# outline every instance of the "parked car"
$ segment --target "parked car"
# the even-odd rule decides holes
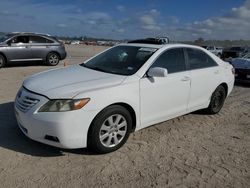
[[[217,56],[221,58],[223,49],[222,47],[211,46],[207,46],[206,49]]]
[[[233,67],[213,54],[199,47],[181,44],[154,45],[150,44],[143,44],[141,40],[140,43],[120,44],[101,53],[81,64],[44,72],[31,76],[24,81],[15,99],[15,112],[19,128],[28,137],[39,142],[62,148],[82,148],[87,147],[98,153],[104,153],[111,152],[121,147],[127,140],[131,132],[201,109],[205,109],[208,114],[215,114],[220,111],[226,98],[232,90],[234,83]]]
[[[250,80],[250,53],[247,53],[246,55],[241,58],[238,58],[232,59],[231,63],[235,69],[235,76],[237,81],[245,81],[249,82]]]
[[[234,58],[243,57],[248,51],[249,53],[250,49],[248,47],[234,46],[236,47],[232,47],[223,49],[222,56],[222,58],[226,61],[231,60],[229,59]]]
[[[80,43],[80,41],[76,40],[70,42],[72,43],[70,44],[75,45],[79,45]]]
[[[52,66],[56,66],[59,62],[61,60],[65,59],[66,55],[64,44],[60,42],[55,38],[51,36],[43,34],[33,33],[10,33],[0,38],[0,68],[4,67],[8,63],[15,62],[40,61],[44,61],[48,65]]]

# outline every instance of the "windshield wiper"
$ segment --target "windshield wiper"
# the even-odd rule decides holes
[[[118,73],[119,72],[109,70],[109,71],[103,69],[98,67],[90,67],[83,63],[83,64],[80,65],[83,66],[83,67],[98,71],[107,73],[112,74],[122,75],[124,74]],[[126,75],[125,73],[124,75]]]
[[[86,68],[87,68],[98,71],[109,73],[109,72],[105,70],[98,67],[90,67],[88,66],[84,63],[83,63],[80,65]]]
[[[109,72],[105,70],[98,67],[86,67],[97,71],[99,71],[109,73]],[[86,66],[86,65],[85,64],[85,66]]]
[[[86,67],[88,68],[85,63],[80,64],[81,66]]]

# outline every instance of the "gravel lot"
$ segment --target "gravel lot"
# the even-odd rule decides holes
[[[52,68],[35,63],[23,64],[17,64],[0,70],[0,170],[0,187],[238,187],[250,187],[250,85],[236,85],[221,112],[217,115],[209,116],[198,113],[189,114],[145,129],[132,134],[127,143],[118,151],[104,155],[96,155],[85,149],[71,150],[63,150],[44,145],[33,141],[23,136],[17,127],[13,109],[13,101],[16,93],[26,76]],[[78,63],[104,49],[106,47],[80,46],[67,46],[68,54],[67,64],[73,64]],[[62,62],[59,67],[63,66]]]

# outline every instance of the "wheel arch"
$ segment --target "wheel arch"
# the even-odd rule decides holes
[[[223,86],[226,92],[226,93],[228,97],[228,85],[224,82],[222,83],[218,86]]]
[[[0,52],[0,56],[1,55],[5,58],[6,64],[8,60],[6,55],[2,52]]]
[[[107,108],[113,106],[121,106],[125,108],[130,114],[132,118],[132,127],[131,132],[134,132],[136,128],[136,125],[137,119],[135,111],[132,106],[126,103],[120,102],[116,103],[114,103],[107,106],[98,112],[91,122],[91,123],[88,129],[87,138],[87,142],[89,139],[89,134],[91,131],[90,132],[92,125],[92,124],[95,118]]]
[[[53,51],[49,51],[47,54],[46,59],[47,60],[49,54],[52,53],[56,53],[59,57],[60,61],[61,60],[61,56],[60,53],[56,52],[58,51],[51,50]]]
[[[109,108],[109,106],[118,105],[123,107],[127,110],[128,110],[132,118],[132,128],[131,132],[134,132],[136,128],[136,125],[137,119],[135,111],[132,106],[126,103],[121,102],[119,103],[115,103],[108,106]]]

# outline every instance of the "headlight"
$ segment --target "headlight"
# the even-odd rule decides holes
[[[38,112],[60,112],[71,111],[80,109],[86,105],[89,101],[90,99],[88,98],[84,98],[86,99],[71,99],[55,100],[51,100],[49,101],[40,108]]]

